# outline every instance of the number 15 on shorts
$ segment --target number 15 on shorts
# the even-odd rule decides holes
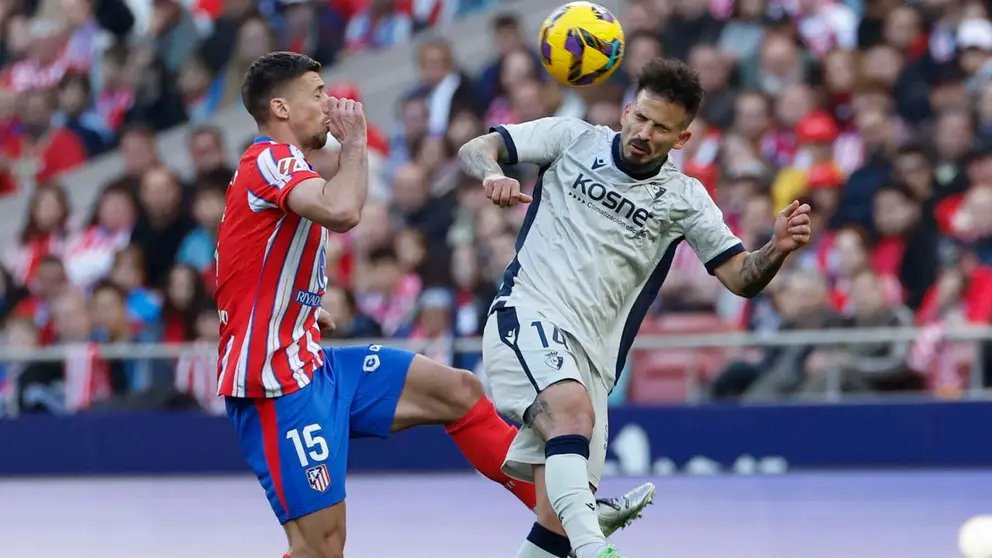
[[[286,434],[286,438],[293,442],[301,467],[306,467],[311,463],[323,462],[329,457],[329,449],[325,439],[321,433],[321,426],[318,424],[310,424],[301,429],[295,429],[289,430]]]

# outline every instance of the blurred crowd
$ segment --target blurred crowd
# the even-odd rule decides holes
[[[240,103],[240,83],[247,66],[260,55],[277,49],[305,53],[327,66],[357,51],[385,48],[408,42],[414,33],[494,4],[493,0],[0,0],[0,194],[35,187],[103,152],[120,147],[123,128],[136,123],[158,132],[186,122],[206,123],[224,106]]]
[[[479,185],[461,173],[454,155],[462,144],[496,124],[521,122],[552,115],[575,117],[617,129],[639,68],[659,55],[682,58],[698,71],[708,96],[692,127],[692,141],[672,157],[705,185],[748,250],[767,242],[774,214],[796,198],[813,205],[814,241],[794,257],[762,296],[747,301],[727,293],[683,243],[642,333],[771,332],[839,327],[921,327],[915,340],[846,346],[635,351],[613,397],[618,402],[669,402],[691,397],[766,400],[787,396],[822,398],[828,394],[926,390],[941,396],[957,396],[970,385],[972,364],[992,352],[949,339],[946,332],[962,324],[988,324],[992,317],[992,147],[992,32],[988,2],[960,0],[737,0],[623,0],[620,14],[627,40],[624,66],[604,84],[576,90],[549,81],[522,23],[510,12],[491,18],[492,59],[480,73],[466,74],[455,61],[454,46],[436,38],[417,43],[418,79],[400,99],[394,123],[369,129],[371,185],[359,227],[330,239],[327,271],[331,282],[323,301],[342,339],[385,337],[407,339],[432,359],[474,369],[479,355],[455,353],[454,342],[480,334],[488,307],[513,252],[526,207],[504,211],[487,202]],[[104,362],[91,349],[96,342],[197,342],[209,347],[217,338],[217,314],[212,302],[214,240],[232,170],[220,131],[204,122],[187,136],[196,177],[187,183],[159,162],[154,133],[181,121],[203,122],[228,99],[246,62],[272,48],[295,48],[328,62],[352,49],[388,47],[433,21],[416,15],[426,5],[435,18],[454,11],[440,2],[289,2],[261,7],[230,0],[221,6],[187,6],[156,0],[146,30],[132,13],[119,29],[99,16],[120,0],[62,0],[62,15],[81,11],[79,29],[132,38],[95,56],[60,24],[61,57],[37,60],[44,49],[12,46],[11,22],[25,19],[39,45],[55,36],[23,13],[9,8],[3,54],[7,69],[7,136],[28,145],[35,126],[52,142],[61,134],[88,154],[114,146],[126,157],[126,173],[105,188],[92,208],[68,208],[62,183],[36,165],[29,213],[16,243],[6,253],[0,301],[7,345],[18,347],[71,343],[80,350],[63,364],[8,365],[7,394],[21,410],[69,411],[104,404],[216,406],[211,385],[216,363],[196,352],[177,360]],[[17,67],[42,68],[55,63],[65,71],[31,71],[51,78],[51,95],[18,94]],[[337,148],[333,141],[310,161],[326,177],[336,171]],[[354,83],[332,83],[331,95],[361,99]],[[150,57],[158,79],[136,79],[140,57]],[[536,179],[536,168],[507,168],[529,188]],[[85,74],[69,69],[82,51],[90,52]],[[316,10],[325,16],[296,19],[293,10]],[[169,122],[158,122],[170,102],[177,109]],[[154,96],[129,85],[154,86]],[[462,2],[466,11],[488,2]],[[25,188],[24,169],[15,181]],[[80,126],[99,121],[100,130]]]

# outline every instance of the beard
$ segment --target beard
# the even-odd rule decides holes
[[[324,131],[314,135],[310,137],[307,143],[307,147],[311,150],[320,150],[326,145],[327,141],[328,132]]]
[[[328,132],[323,131],[315,134],[311,136],[309,140],[307,140],[307,147],[313,150],[323,149],[326,144],[327,146],[327,136]]]

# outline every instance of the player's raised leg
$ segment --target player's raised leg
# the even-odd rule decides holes
[[[531,510],[535,505],[535,491],[532,484],[516,481],[502,471],[501,465],[518,430],[502,419],[486,396],[478,378],[470,372],[443,365],[420,355],[393,348],[374,345],[367,347],[346,347],[325,351],[337,370],[352,370],[355,378],[360,378],[352,404],[351,437],[385,437],[390,433],[421,425],[442,425],[471,464],[486,477],[504,486]]]
[[[418,354],[411,363],[392,425],[392,430],[397,431],[424,424],[443,424],[446,431],[470,463],[487,478],[504,486],[531,510],[537,503],[533,484],[516,481],[502,471],[503,460],[518,430],[502,419],[487,396],[478,377],[468,371],[448,367]]]

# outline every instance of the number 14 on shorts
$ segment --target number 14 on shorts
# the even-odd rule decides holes
[[[550,323],[546,324],[539,321],[531,321],[531,327],[535,330],[543,348],[549,348],[550,346],[548,337],[546,332],[550,329],[552,342],[563,347],[567,350],[569,349],[566,338],[562,331],[556,326]]]

